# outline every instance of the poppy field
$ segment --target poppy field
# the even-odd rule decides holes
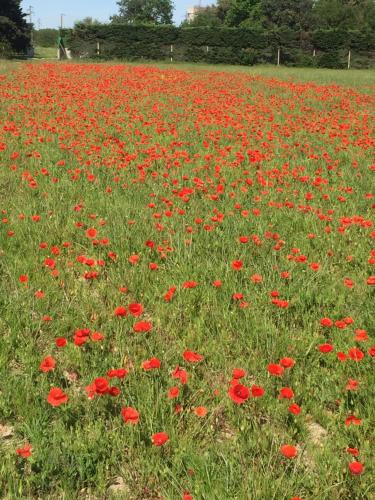
[[[374,85],[287,81],[259,74],[128,65],[24,63],[0,73],[0,327],[1,337],[0,358],[0,490],[2,498],[131,499],[241,499],[375,499],[374,435],[375,413],[375,300]]]

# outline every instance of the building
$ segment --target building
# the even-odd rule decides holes
[[[195,5],[197,6],[188,7],[186,13],[186,18],[187,22],[192,22],[195,18],[198,13],[199,12],[205,9],[201,6],[199,5]]]

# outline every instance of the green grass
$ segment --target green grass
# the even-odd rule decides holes
[[[44,47],[39,46],[35,47],[35,58],[42,59],[57,59],[57,48],[55,47]]]
[[[374,390],[374,358],[367,352],[374,343],[374,287],[366,283],[373,270],[373,178],[370,130],[374,100],[370,90],[375,73],[261,67],[247,68],[188,65],[144,65],[19,62],[0,64],[0,211],[0,273],[2,284],[0,295],[0,445],[1,449],[0,490],[4,498],[109,498],[115,495],[111,486],[121,477],[120,499],[180,499],[186,490],[196,499],[344,499],[371,500],[375,495],[373,454]],[[87,399],[85,388],[113,368],[127,368],[127,378],[110,381],[122,391],[116,398],[108,395]],[[248,372],[241,382],[246,386],[261,385],[265,395],[236,405],[227,394],[235,367]],[[77,328],[101,332],[105,339],[76,346],[73,341]],[[293,358],[296,364],[279,378],[269,375],[267,366],[285,357]],[[114,316],[115,307],[141,302],[145,310],[140,318]],[[350,475],[348,447],[358,447],[365,472],[359,476]],[[61,388],[70,399],[56,409],[45,400],[52,386]],[[337,361],[336,352],[359,348],[365,353],[362,361]],[[138,425],[124,424],[121,409],[130,405],[141,413]],[[323,317],[354,319],[346,328],[320,326]],[[140,319],[152,322],[151,333],[133,333],[133,324]],[[297,446],[298,457],[288,460],[279,452],[283,443]],[[56,360],[56,369],[45,374],[38,367],[48,354]],[[170,440],[161,447],[152,446],[151,435],[167,431]],[[178,365],[190,374],[185,386],[170,375]],[[144,371],[141,364],[154,356],[161,360],[160,370]],[[205,359],[194,365],[181,355],[186,349],[200,353]],[[283,309],[272,303],[270,293],[276,289],[289,306]],[[281,387],[291,387],[296,395],[291,401],[277,399]],[[32,456],[26,460],[15,454],[26,443],[32,444]],[[322,354],[317,347],[328,342],[334,345],[334,353]],[[345,390],[349,378],[360,381],[358,391]],[[344,425],[349,414],[361,418],[361,425]],[[301,406],[301,414],[294,416],[287,409],[293,401]],[[355,329],[366,330],[369,339],[355,341]],[[177,399],[168,399],[168,390],[175,385],[181,390]],[[54,344],[57,337],[66,337],[69,345],[60,349]],[[172,285],[177,291],[169,303],[163,299]],[[87,228],[97,229],[96,243],[86,235]],[[207,409],[206,417],[198,417],[194,410],[201,405]],[[80,262],[82,256],[96,260],[94,267]],[[241,271],[231,268],[234,260],[244,261]],[[196,288],[184,288],[185,281],[198,281]],[[58,274],[45,264],[53,257]],[[128,258],[139,254],[139,264],[132,265]],[[88,280],[86,272],[97,271],[98,277]],[[231,298],[235,293],[243,293],[242,302]],[[19,282],[20,275],[28,275],[28,284]],[[306,262],[297,262],[295,256],[306,255]],[[353,288],[344,285],[346,277],[354,282]],[[148,264],[157,262],[159,269],[151,271]],[[222,280],[222,287],[214,288],[213,280]],[[239,236],[248,236],[248,243],[240,243]]]

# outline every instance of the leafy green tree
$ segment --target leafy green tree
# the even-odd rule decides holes
[[[226,13],[225,20],[225,24],[232,27],[238,27],[253,17],[253,12],[259,4],[260,0],[232,0],[229,4]]]
[[[172,24],[173,6],[171,0],[119,0],[117,3],[119,7],[119,11],[118,15],[112,16],[110,20],[114,23],[139,24]]]
[[[324,29],[336,29],[375,30],[375,4],[374,0],[317,0],[313,9],[313,14],[317,27]]]
[[[193,20],[189,21],[183,21],[181,24],[182,27],[196,27],[200,26],[207,27],[213,27],[222,25],[222,21],[218,15],[218,8],[216,5],[212,5],[203,8],[196,14]]]
[[[267,29],[278,29],[278,28],[294,30],[295,31],[309,31],[313,26],[313,16],[312,12],[314,0],[261,0],[261,10],[263,17],[263,26]]]
[[[25,15],[22,11],[19,0],[1,0],[0,5],[0,54],[7,55],[13,52],[21,52],[25,53],[30,46],[31,30],[25,19]]]
[[[53,47],[56,45],[57,39],[59,35],[59,30],[55,29],[47,28],[46,29],[34,30],[33,33],[34,42],[36,46],[45,47]]]

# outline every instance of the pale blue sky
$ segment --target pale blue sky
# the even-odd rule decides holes
[[[81,19],[87,16],[90,16],[104,22],[108,21],[110,16],[117,13],[118,9],[116,0],[22,0],[21,4],[24,12],[28,11],[30,4],[33,8],[33,22],[36,28],[55,28],[59,26],[61,13],[65,14],[64,19],[64,27],[71,27],[77,19]],[[199,0],[174,0],[174,20],[177,25],[184,19],[187,7],[197,4],[199,4]],[[210,1],[202,0],[201,4],[206,5],[214,3],[214,0]]]

